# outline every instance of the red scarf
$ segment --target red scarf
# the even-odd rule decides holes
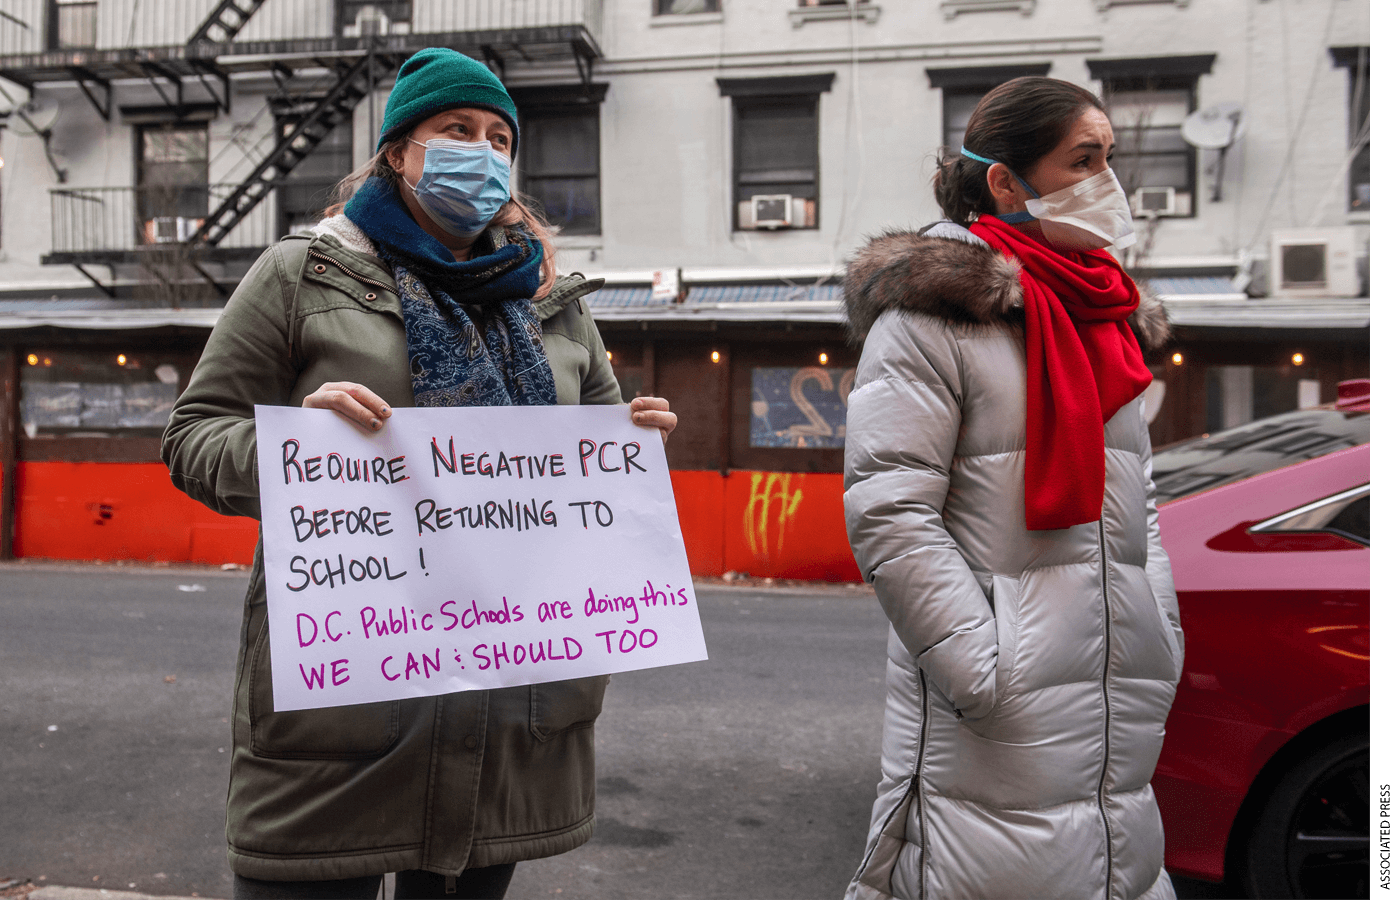
[[[1028,530],[1062,529],[1100,519],[1105,483],[1104,425],[1118,410],[1141,393],[1153,380],[1127,321],[1139,304],[1139,291],[1117,261],[1107,251],[1061,251],[993,217],[984,215],[971,226],[971,232],[1022,265],[1020,280],[1024,295],[1027,367],[1026,408],[1025,518]]]

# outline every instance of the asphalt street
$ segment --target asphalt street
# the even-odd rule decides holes
[[[710,658],[707,662],[615,675],[597,729],[597,828],[594,839],[569,855],[520,864],[511,891],[513,898],[839,898],[860,858],[878,771],[887,622],[869,591],[842,587],[771,590],[700,585],[698,595]],[[223,804],[227,782],[228,719],[246,573],[213,570],[31,565],[0,566],[0,759],[0,875],[42,884],[201,897],[231,897],[232,881],[224,855]],[[1225,896],[1204,885],[1178,882],[1182,897]]]

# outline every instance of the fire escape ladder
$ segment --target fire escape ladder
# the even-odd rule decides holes
[[[221,44],[232,41],[236,35],[266,0],[219,0],[188,42],[188,46],[203,43]]]
[[[215,246],[225,237],[337,126],[351,117],[357,105],[369,92],[378,76],[392,69],[398,59],[369,52],[345,71],[336,85],[279,140],[275,147],[230,194],[189,239],[189,244]]]

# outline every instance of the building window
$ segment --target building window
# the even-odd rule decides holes
[[[412,0],[338,0],[337,19],[342,37],[362,37],[392,34],[407,34],[411,32],[412,14]]]
[[[97,350],[53,348],[31,348],[21,356],[20,399],[21,423],[26,438],[39,441],[63,438],[160,437],[181,388],[188,379],[195,357],[184,351],[144,351],[139,348]]]
[[[1331,48],[1334,64],[1349,68],[1348,115],[1348,155],[1351,160],[1348,199],[1348,212],[1370,211],[1370,157],[1369,86],[1370,78],[1369,47]]]
[[[286,235],[310,229],[322,219],[324,211],[335,199],[333,195],[335,187],[352,169],[351,141],[351,123],[347,120],[328,132],[279,184],[277,194],[279,235]],[[280,133],[284,136],[291,133],[304,116],[319,102],[319,97],[303,103],[304,109],[274,108]]]
[[[600,146],[599,107],[608,85],[596,83],[590,87],[568,86],[522,89],[511,92],[518,106],[521,132],[516,164],[522,193],[539,204],[549,224],[559,227],[562,235],[601,235]]]
[[[826,365],[810,365],[799,367],[755,367],[751,369],[751,393],[748,447],[800,449],[843,448],[846,430],[846,407],[855,376],[855,367],[830,367]]]
[[[1125,191],[1133,202],[1135,214],[1191,215],[1194,209],[1196,160],[1195,150],[1183,138],[1180,127],[1193,108],[1193,86],[1120,86],[1105,84],[1105,95],[1117,145],[1114,155],[1113,167]]]
[[[818,157],[817,96],[736,99],[734,106],[734,195],[737,201],[736,227],[773,227],[764,223],[774,223],[786,227],[813,228],[817,227]]]
[[[820,94],[830,88],[834,74],[756,79],[718,79],[721,94],[731,98],[733,111],[733,227],[737,230],[784,228],[817,228],[819,219],[819,135],[818,118]]]
[[[208,157],[208,136],[206,124],[181,124],[168,123],[138,127],[137,206],[141,232],[139,241],[146,244],[183,242],[193,235],[209,212]]]
[[[50,7],[50,49],[91,48],[97,45],[97,3],[93,0],[52,0]]]
[[[1182,138],[1181,125],[1196,106],[1196,88],[1199,75],[1208,73],[1213,65],[1214,55],[1132,60],[1089,60],[1090,75],[1102,82],[1102,94],[1107,105],[1117,145],[1112,166],[1138,216],[1193,216],[1197,205],[1197,151]]]
[[[1050,63],[1039,64],[939,69],[926,69],[931,87],[942,90],[943,145],[949,153],[956,154],[963,143],[970,116],[984,95],[998,85],[1018,77],[1048,75]]]
[[[654,15],[675,15],[714,12],[719,12],[721,8],[720,0],[655,0]]]

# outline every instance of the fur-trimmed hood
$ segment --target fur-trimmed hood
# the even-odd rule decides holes
[[[880,314],[889,309],[901,309],[964,324],[1024,323],[1023,295],[1019,280],[1021,266],[964,229],[951,223],[941,223],[926,233],[892,229],[872,239],[848,265],[844,280],[844,304],[848,322],[848,332],[853,342],[863,338]],[[1139,285],[1141,302],[1128,322],[1145,353],[1165,344],[1170,334],[1170,324],[1161,298],[1144,285]]]

